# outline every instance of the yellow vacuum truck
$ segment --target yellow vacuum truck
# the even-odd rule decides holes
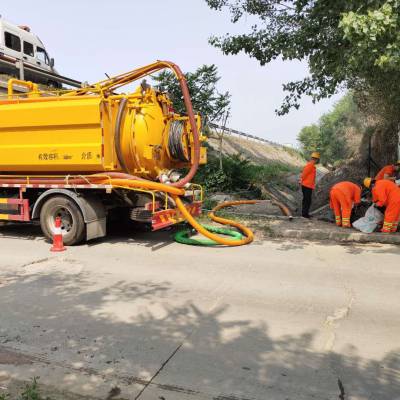
[[[64,242],[71,245],[106,235],[106,221],[109,214],[118,214],[135,221],[150,224],[155,231],[185,220],[200,232],[221,244],[238,245],[251,241],[251,232],[236,224],[245,234],[242,240],[230,240],[209,232],[192,218],[200,214],[203,197],[202,187],[190,183],[200,164],[206,163],[206,150],[202,145],[204,138],[200,132],[200,117],[194,114],[186,82],[178,66],[168,61],[159,61],[152,64],[83,88],[65,91],[41,91],[35,83],[11,79],[8,84],[8,94],[0,99],[0,219],[11,221],[39,221],[44,235],[50,239],[55,229],[55,219],[60,216]],[[171,69],[179,80],[186,108],[186,115],[177,115],[167,94],[156,90],[144,81],[132,93],[124,93],[121,88],[165,68]],[[26,93],[15,94],[15,85],[26,87]],[[188,171],[182,176],[181,170]]]

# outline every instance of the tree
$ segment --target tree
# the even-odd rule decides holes
[[[351,155],[351,150],[348,145],[346,137],[346,133],[350,130],[357,132],[364,132],[363,118],[354,99],[352,92],[350,92],[337,102],[331,111],[321,116],[318,123],[302,128],[298,136],[299,141],[303,152],[307,159],[312,151],[320,151],[322,160],[325,164],[332,163],[345,159]]]
[[[308,126],[303,127],[298,135],[297,139],[301,146],[301,149],[306,159],[308,159],[313,151],[319,151],[321,148],[321,134],[319,126],[317,124],[313,124]]]
[[[218,10],[229,8],[233,24],[245,16],[250,16],[258,21],[252,26],[251,31],[241,34],[210,38],[210,43],[227,54],[236,54],[242,51],[259,61],[262,66],[279,57],[285,60],[307,60],[311,74],[302,80],[285,84],[284,88],[288,93],[278,113],[285,114],[293,107],[298,108],[301,95],[309,95],[315,101],[332,95],[341,86],[369,92],[383,99],[383,108],[390,109],[391,116],[399,115],[400,103],[400,34],[400,0],[394,0],[223,0],[205,0],[211,8]]]
[[[229,92],[220,93],[217,88],[217,84],[220,79],[216,65],[203,65],[194,72],[189,72],[185,74],[194,110],[202,116],[203,124],[206,125],[211,122],[217,123],[221,121],[228,112],[229,114],[231,96]],[[163,71],[154,77],[160,90],[168,92],[177,113],[184,113],[186,111],[179,83],[173,73],[169,71]]]

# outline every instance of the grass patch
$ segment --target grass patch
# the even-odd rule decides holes
[[[283,146],[284,150],[293,156],[296,157],[306,160],[304,157],[303,153],[299,150],[289,146]]]
[[[261,226],[261,230],[264,234],[266,236],[271,237],[275,237],[277,236],[274,230],[267,224]]]
[[[210,199],[206,197],[203,202],[203,206],[202,207],[207,210],[212,210],[218,203],[218,201]]]
[[[15,395],[17,396],[12,396],[8,393],[4,393],[0,394],[0,400],[52,400],[48,397],[43,397],[40,392],[38,385],[38,377],[33,377],[29,383],[25,385],[25,387],[20,394]]]

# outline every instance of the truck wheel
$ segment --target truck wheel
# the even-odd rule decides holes
[[[61,226],[63,237],[63,241],[65,245],[74,245],[78,244],[84,240],[85,230],[85,223],[81,211],[74,201],[64,196],[54,196],[45,202],[41,209],[40,216],[40,223],[43,234],[50,240],[52,240],[55,229],[55,221],[56,217],[61,217]]]
[[[47,86],[49,86],[51,88],[55,89],[59,89],[61,85],[58,82],[50,80],[47,82]]]

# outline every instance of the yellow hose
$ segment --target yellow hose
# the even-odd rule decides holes
[[[210,232],[197,222],[193,217],[188,211],[184,205],[182,201],[178,196],[172,195],[180,212],[193,228],[204,236],[222,245],[231,246],[239,246],[247,244],[252,242],[254,238],[254,235],[252,231],[243,225],[235,221],[234,221],[216,216],[214,213],[224,207],[235,205],[246,204],[254,204],[258,201],[239,201],[222,203],[216,207],[209,213],[209,217],[214,221],[226,225],[232,226],[237,228],[242,231],[245,236],[242,240],[230,240]]]
[[[106,179],[101,179],[95,182],[101,184],[110,184],[112,185],[126,187],[127,189],[132,188],[138,188],[159,191],[169,193],[169,194],[179,196],[184,195],[185,190],[181,188],[175,187],[165,184],[147,180],[139,180],[111,178],[110,179]]]
[[[188,211],[179,196],[182,196],[186,191],[183,189],[160,183],[146,180],[138,180],[124,179],[106,178],[100,179],[100,175],[96,181],[96,183],[103,184],[110,184],[116,186],[123,187],[127,189],[133,188],[137,188],[161,191],[170,194],[174,200],[180,212],[190,225],[197,231],[206,237],[222,245],[229,246],[241,246],[252,242],[254,238],[254,235],[252,231],[238,222],[216,216],[215,213],[219,210],[225,207],[243,204],[254,204],[258,202],[255,200],[251,200],[227,202],[221,204],[217,206],[208,214],[211,219],[216,222],[238,228],[245,236],[242,240],[230,240],[210,232],[197,222]]]

